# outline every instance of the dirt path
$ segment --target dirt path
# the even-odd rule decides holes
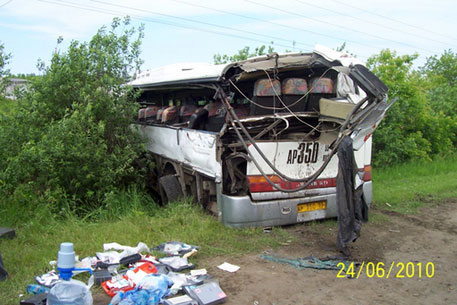
[[[282,305],[295,304],[452,304],[457,304],[457,200],[452,200],[433,207],[421,210],[419,214],[412,216],[374,210],[373,213],[384,220],[365,224],[362,229],[362,236],[350,246],[352,254],[351,260],[358,262],[385,263],[387,275],[391,262],[395,263],[389,278],[369,277],[364,266],[358,279],[337,278],[338,271],[309,269],[299,270],[290,266],[266,261],[260,258],[261,253],[238,257],[216,257],[200,263],[198,267],[206,268],[214,276],[219,279],[221,287],[228,295],[227,305],[234,304]],[[295,237],[293,242],[274,251],[265,248],[265,254],[290,258],[301,258],[313,255],[319,257],[333,256],[338,254],[336,248],[336,222],[325,222],[316,224],[303,224],[285,228]],[[224,272],[215,267],[225,261],[241,266],[236,273]],[[409,277],[404,269],[401,273],[397,263],[414,263],[414,276]],[[426,274],[426,265],[429,261],[434,265],[434,275],[430,279]],[[420,278],[418,263],[422,263]],[[397,274],[404,275],[404,278],[396,278]],[[409,276],[413,272],[410,265]]]
[[[215,258],[207,263],[209,271],[220,280],[221,285],[229,297],[227,304],[273,304],[277,305],[296,304],[457,304],[457,202],[454,200],[423,210],[417,215],[411,216],[375,211],[375,214],[388,215],[388,221],[364,224],[362,235],[351,247],[352,255],[351,260],[362,262],[382,262],[389,268],[392,261],[404,263],[413,262],[415,266],[415,275],[408,279],[405,269],[401,274],[406,278],[396,278],[399,268],[394,267],[389,278],[368,277],[364,267],[358,279],[337,278],[337,271],[308,269],[299,270],[289,266],[262,260],[258,255],[253,255],[230,259],[226,258],[230,262],[242,267],[236,274],[230,274],[211,267],[223,262],[223,258]],[[287,229],[297,237],[297,242],[268,254],[290,258],[300,258],[314,255],[320,257],[337,255],[335,243],[336,235],[336,225],[320,224],[316,226],[308,225],[298,225]],[[434,268],[434,277],[428,278],[425,273],[425,264],[432,261]],[[422,263],[422,278],[418,276],[418,262]]]

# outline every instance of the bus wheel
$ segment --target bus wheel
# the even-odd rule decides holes
[[[162,204],[165,204],[176,201],[183,196],[180,184],[176,176],[172,175],[166,175],[159,178],[159,182],[160,194],[162,200]]]

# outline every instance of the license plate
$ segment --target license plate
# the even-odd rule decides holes
[[[310,211],[321,210],[325,210],[326,208],[326,202],[324,199],[323,201],[319,201],[306,203],[300,204],[297,205],[297,213],[310,212]]]

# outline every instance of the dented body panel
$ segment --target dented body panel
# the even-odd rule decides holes
[[[371,164],[372,144],[371,135],[391,105],[387,103],[387,87],[357,59],[342,53],[319,46],[311,53],[271,54],[224,65],[193,64],[175,65],[143,72],[130,85],[143,92],[138,101],[143,107],[139,112],[136,127],[145,140],[148,151],[156,156],[158,176],[171,175],[178,177],[183,195],[192,197],[204,207],[217,214],[224,224],[232,227],[283,225],[337,216],[336,197],[336,179],[338,172],[337,152],[341,138],[349,134],[353,140],[354,155],[358,170],[354,177],[354,186],[363,188],[363,196],[368,206],[372,199]]]
[[[185,166],[202,174],[212,178],[217,182],[221,182],[222,172],[221,164],[217,159],[217,149],[218,133],[204,132],[193,130],[159,126],[136,125],[138,131],[145,139],[148,150],[153,153],[181,163]]]

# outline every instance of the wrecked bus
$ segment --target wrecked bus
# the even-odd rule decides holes
[[[312,53],[289,53],[281,55],[275,53],[224,65],[194,64],[172,65],[140,73],[130,84],[141,93],[137,101],[141,106],[134,126],[145,139],[147,149],[155,158],[157,180],[152,183],[160,194],[163,202],[173,201],[182,196],[191,196],[206,209],[218,215],[223,224],[234,227],[247,226],[270,226],[290,224],[337,216],[336,197],[336,178],[338,170],[337,150],[342,138],[348,136],[352,137],[354,154],[358,170],[354,177],[355,186],[363,189],[363,198],[368,207],[372,200],[371,161],[372,145],[371,134],[382,119],[390,105],[387,101],[387,87],[357,59],[318,45]]]

